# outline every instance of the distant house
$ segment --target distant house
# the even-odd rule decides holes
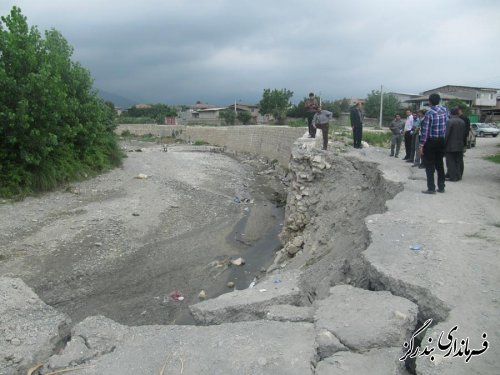
[[[411,106],[411,102],[408,102],[412,99],[418,98],[421,95],[419,94],[402,93],[392,92],[387,93],[393,96],[400,102],[403,107],[407,107],[407,108]]]
[[[233,110],[236,108],[236,112],[246,111],[250,113],[252,117],[251,124],[267,124],[273,120],[273,116],[269,114],[263,115],[260,114],[258,105],[235,103],[237,104],[232,104],[227,107]]]
[[[190,109],[195,111],[207,109],[214,108],[217,106],[209,104],[201,101],[197,101],[196,103],[188,107],[190,108]]]
[[[140,109],[148,109],[153,107],[151,105],[140,103],[142,104],[138,104],[134,105],[135,108]]]
[[[471,107],[476,109],[489,108],[495,107],[497,103],[498,88],[487,88],[477,87],[461,86],[448,85],[429,90],[423,92],[422,95],[429,95],[433,93],[437,93],[451,95],[471,103]]]
[[[424,95],[418,96],[407,100],[405,101],[409,104],[415,104],[418,109],[422,109],[427,108],[430,106],[428,99],[430,94],[426,95]],[[472,107],[472,102],[473,101],[464,99],[464,98],[453,95],[445,94],[439,92],[439,94],[441,98],[441,105],[447,106],[447,103],[451,100],[460,100],[464,102],[470,107]]]
[[[361,103],[364,105],[366,103],[366,99],[352,98],[351,98],[347,99],[347,100],[349,104],[349,107],[355,106],[356,104],[360,102]]]

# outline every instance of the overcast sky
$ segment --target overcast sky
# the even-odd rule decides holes
[[[237,100],[247,103],[258,103],[265,88],[286,88],[294,92],[293,102],[298,103],[312,90],[327,100],[355,97],[363,98],[382,84],[385,91],[416,93],[448,84],[500,88],[500,0],[424,0],[416,1],[394,0],[299,0],[136,0],[0,0],[0,15],[7,15],[13,5],[19,6],[31,25],[36,25],[40,31],[57,28],[74,48],[73,58],[90,71],[97,88],[146,103],[191,104],[198,100],[219,105],[227,105]]]

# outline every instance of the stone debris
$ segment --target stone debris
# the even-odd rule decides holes
[[[349,350],[338,340],[338,338],[329,331],[325,329],[320,329],[316,337],[316,344],[318,348],[318,354],[321,360],[322,359],[332,356],[335,353],[339,351],[345,351]]]
[[[68,316],[47,305],[20,279],[0,277],[0,374],[18,374],[25,373],[30,368],[37,363],[45,361],[53,354],[56,349],[70,335],[70,320]]]

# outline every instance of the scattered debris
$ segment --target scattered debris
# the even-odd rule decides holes
[[[251,283],[250,282],[249,288],[253,288],[255,286],[256,282],[257,279],[255,277]]]
[[[419,244],[414,244],[410,246],[410,249],[414,251],[419,251],[421,250],[423,246]]]
[[[134,216],[140,216],[140,214],[139,213],[135,213],[135,212],[131,214]]]
[[[139,179],[147,179],[149,176],[145,174],[141,173],[139,174],[134,178]]]
[[[203,290],[201,290],[198,296],[199,299],[201,300],[205,300],[206,298],[206,292]]]
[[[169,295],[170,298],[175,301],[180,301],[184,300],[184,296],[182,294],[179,290],[173,290]]]
[[[239,266],[241,266],[245,264],[245,260],[244,259],[240,257],[241,258],[233,259],[230,261],[232,265]]]

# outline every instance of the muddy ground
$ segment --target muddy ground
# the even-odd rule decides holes
[[[14,203],[5,201],[0,204],[0,276],[21,277],[48,304],[68,314],[75,323],[88,316],[101,314],[126,325],[159,324],[188,324],[192,321],[187,309],[188,305],[197,302],[201,289],[209,299],[230,290],[226,284],[231,280],[239,290],[244,288],[270,264],[279,245],[278,235],[283,221],[284,208],[276,204],[276,197],[285,193],[279,175],[266,160],[241,156],[237,157],[186,146],[173,147],[166,153],[159,144],[127,140],[123,145],[127,152],[123,167],[89,180],[73,184],[60,190]],[[168,296],[176,289],[186,298],[177,302]],[[229,261],[241,257],[247,261],[244,266],[232,266]]]

